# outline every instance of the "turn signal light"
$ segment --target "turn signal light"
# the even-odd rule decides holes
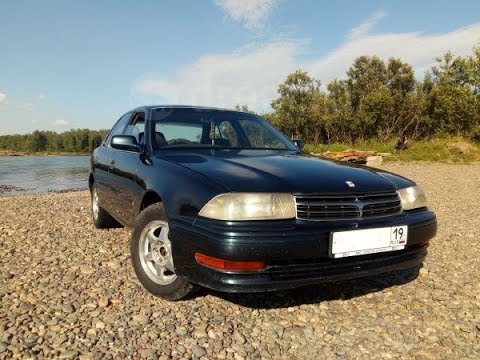
[[[208,256],[200,253],[195,253],[195,260],[202,265],[222,270],[239,271],[255,271],[262,270],[266,268],[266,263],[259,261],[236,261],[226,260]]]

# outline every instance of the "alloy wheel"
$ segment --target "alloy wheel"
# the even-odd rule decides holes
[[[139,249],[139,255],[141,264],[144,271],[151,280],[160,285],[167,285],[172,283],[177,277],[174,271],[174,267],[170,241],[168,237],[169,231],[168,223],[159,220],[155,220],[148,224],[143,230],[140,236]]]

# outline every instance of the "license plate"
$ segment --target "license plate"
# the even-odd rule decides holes
[[[333,232],[331,238],[331,256],[335,258],[341,258],[345,257],[363,255],[375,253],[401,250],[405,248],[407,241],[408,226],[396,226],[389,227],[369,229]]]

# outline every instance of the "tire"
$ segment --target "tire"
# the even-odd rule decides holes
[[[94,183],[91,190],[91,203],[92,217],[94,226],[98,229],[102,229],[115,228],[121,225],[105,210],[99,206],[99,201],[97,191]]]
[[[165,209],[162,203],[156,203],[144,209],[136,220],[132,232],[130,247],[132,261],[135,272],[141,284],[151,293],[156,296],[169,300],[179,300],[194,292],[195,286],[184,279],[176,275],[174,265],[171,243],[168,237],[168,219],[166,215]]]

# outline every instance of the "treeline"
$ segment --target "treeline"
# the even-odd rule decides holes
[[[25,152],[60,152],[83,153],[88,153],[100,145],[108,130],[75,129],[60,133],[52,131],[35,131],[31,134],[19,135],[8,135],[0,136],[0,149],[7,150],[11,150]]]
[[[291,138],[301,138],[312,144],[337,142],[348,143],[377,139],[383,142],[402,137],[413,139],[428,139],[439,136],[461,136],[480,141],[480,47],[476,47],[469,55],[462,57],[449,52],[437,59],[436,64],[426,72],[422,81],[417,81],[411,65],[395,57],[385,61],[376,56],[360,56],[346,72],[346,78],[333,80],[324,86],[305,71],[299,70],[289,75],[278,87],[278,97],[272,101],[272,112],[263,115]],[[59,133],[48,131],[36,131],[31,134],[0,136],[0,149],[30,152],[89,152],[99,145],[106,134],[106,130],[95,131],[86,129],[79,129]],[[236,105],[239,109],[250,111],[246,105]]]
[[[415,139],[427,139],[437,136],[462,136],[480,141],[480,47],[476,47],[468,57],[456,56],[449,52],[437,59],[436,65],[426,72],[423,80],[417,82],[412,66],[396,58],[385,61],[376,56],[362,56],[356,59],[348,70],[344,79],[335,79],[323,87],[318,79],[314,78],[304,71],[299,70],[287,76],[286,80],[278,86],[278,96],[272,103],[273,112],[263,115],[289,136],[302,138],[309,143],[354,142],[372,139],[384,141],[404,136]],[[249,110],[244,105],[239,108]]]

